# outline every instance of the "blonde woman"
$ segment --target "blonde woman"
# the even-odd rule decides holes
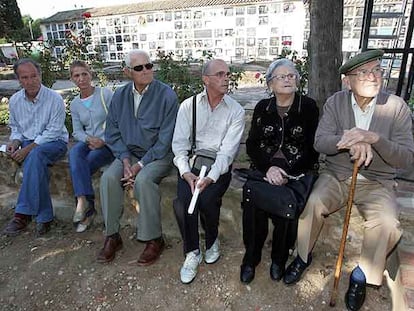
[[[100,168],[112,162],[114,158],[111,151],[107,146],[104,139],[104,134],[107,111],[112,99],[112,91],[106,88],[96,87],[92,85],[92,73],[88,64],[82,61],[74,61],[70,67],[70,73],[71,79],[80,90],[80,94],[72,100],[70,107],[73,127],[73,136],[77,143],[70,149],[69,156],[70,170],[74,192],[76,199],[76,209],[73,218],[74,225],[77,227],[76,231],[81,232],[85,231],[92,221],[96,213],[94,205],[94,192],[91,176]]]

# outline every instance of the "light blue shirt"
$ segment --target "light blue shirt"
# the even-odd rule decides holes
[[[65,105],[61,96],[54,91],[42,85],[39,91],[33,102],[27,99],[24,89],[20,90],[10,98],[9,107],[10,114],[9,123],[11,130],[10,140],[18,140],[22,142],[25,140],[32,140],[38,145],[49,142],[60,140],[68,142],[68,132],[65,126]]]
[[[89,136],[97,137],[104,140],[104,134],[107,112],[109,109],[113,93],[110,89],[106,88],[95,87],[94,93],[86,100],[90,103],[89,107],[85,105],[85,101],[81,100],[79,95],[74,98],[71,103],[70,106],[72,120],[73,130],[72,136],[78,141],[86,142],[86,138]]]

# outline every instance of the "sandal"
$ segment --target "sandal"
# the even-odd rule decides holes
[[[76,209],[74,214],[73,217],[73,223],[76,225],[85,219],[86,214],[86,210],[87,209],[83,208],[78,209],[80,210]]]
[[[85,232],[87,228],[91,226],[95,217],[97,213],[95,209],[94,208],[90,208],[85,214],[85,219],[77,224],[76,232],[79,233]]]

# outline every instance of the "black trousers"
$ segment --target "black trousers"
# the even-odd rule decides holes
[[[243,229],[243,241],[246,249],[242,264],[255,267],[260,263],[262,254],[262,249],[268,234],[268,218],[272,220],[274,227],[273,233],[271,257],[272,261],[281,266],[285,266],[287,260],[289,255],[289,249],[294,247],[297,236],[298,219],[291,220],[273,215],[261,209],[250,202],[242,202],[243,216],[242,215]]]
[[[187,182],[179,176],[177,188],[177,198],[174,203],[174,211],[183,241],[184,254],[194,250],[199,249],[199,244],[198,219],[200,216],[200,221],[205,234],[205,243],[206,249],[210,248],[218,236],[218,232],[220,209],[222,202],[222,198],[230,184],[231,178],[231,169],[221,176],[216,182],[209,185],[199,196],[193,214],[189,215],[187,211],[192,197],[191,189]],[[194,174],[199,175],[199,170],[193,169]]]

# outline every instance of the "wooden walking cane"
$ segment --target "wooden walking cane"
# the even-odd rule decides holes
[[[336,305],[336,300],[339,282],[343,259],[346,241],[347,234],[348,230],[352,207],[358,170],[358,162],[356,159],[354,162],[352,175],[350,187],[348,197],[347,205],[343,227],[342,236],[335,270],[334,277],[334,284],[331,296],[330,302],[330,306],[333,307]]]

